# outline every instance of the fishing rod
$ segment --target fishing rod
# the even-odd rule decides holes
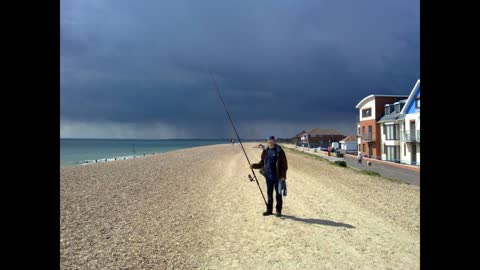
[[[220,93],[219,88],[215,79],[213,75],[210,70],[210,74],[215,85],[216,89],[221,101],[222,101],[223,105],[231,123],[243,151],[247,160],[248,164],[251,165],[251,163],[247,155],[242,143],[239,135],[235,127],[232,119],[228,111],[224,101]],[[265,197],[257,179],[256,175],[253,169],[251,168],[250,168],[252,172],[253,176],[253,179],[250,174],[248,175],[250,182],[254,181],[255,180],[263,198],[265,205],[267,205],[267,203]]]

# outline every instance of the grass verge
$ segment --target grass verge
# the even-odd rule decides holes
[[[286,151],[299,153],[300,154],[308,158],[310,158],[323,161],[323,162],[327,162],[332,165],[345,168],[351,169],[360,173],[372,176],[380,177],[393,182],[399,183],[406,184],[410,185],[410,183],[401,181],[401,180],[386,177],[377,172],[368,170],[360,170],[356,168],[350,167],[348,167],[345,161],[332,161],[326,160],[326,159],[308,152],[299,151],[299,150],[286,147],[282,148],[287,150]]]

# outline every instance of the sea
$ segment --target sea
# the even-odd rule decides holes
[[[60,141],[60,167],[73,166],[92,163],[105,162],[126,159],[155,154],[182,149],[215,144],[226,144],[230,143],[230,139],[176,139],[154,140],[126,139],[66,139],[62,138]],[[242,140],[242,142],[253,141],[255,140]]]

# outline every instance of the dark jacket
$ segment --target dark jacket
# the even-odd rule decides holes
[[[287,179],[286,178],[286,172],[288,168],[286,156],[284,151],[279,145],[275,145],[278,156],[276,164],[276,174],[278,177],[278,179],[283,178]],[[260,162],[252,164],[252,168],[255,169],[263,169],[263,171],[266,171],[265,165],[265,159],[267,146],[266,148],[263,149]]]

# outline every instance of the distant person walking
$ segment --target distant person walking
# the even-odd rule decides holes
[[[358,164],[362,164],[362,156],[361,152],[358,152],[357,160]]]
[[[286,172],[288,168],[286,156],[284,150],[280,146],[275,143],[275,137],[271,135],[268,139],[268,146],[263,149],[260,162],[249,165],[251,169],[261,169],[260,173],[265,176],[266,180],[268,201],[266,212],[263,213],[264,216],[272,215],[273,205],[273,190],[275,190],[276,196],[276,216],[281,216],[283,203],[282,198],[282,190],[286,196]]]

